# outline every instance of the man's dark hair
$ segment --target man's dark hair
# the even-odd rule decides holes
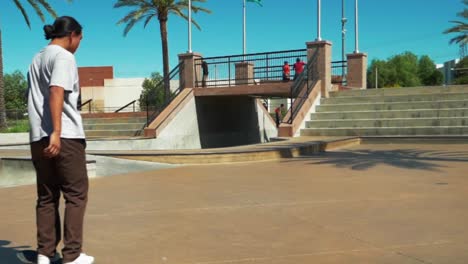
[[[70,35],[74,32],[79,35],[82,31],[82,27],[78,22],[77,20],[72,17],[68,16],[64,16],[57,18],[52,25],[45,25],[44,27],[45,37],[47,40],[52,39],[64,37]]]

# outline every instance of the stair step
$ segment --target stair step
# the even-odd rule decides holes
[[[83,124],[94,124],[113,123],[146,123],[147,120],[145,116],[145,118],[138,117],[134,118],[130,117],[132,118],[84,118],[83,120]]]
[[[455,118],[450,117],[446,118],[401,118],[379,119],[362,119],[340,120],[314,120],[306,122],[306,128],[347,128],[351,127],[355,128],[364,127],[372,127],[376,128],[385,127],[427,127],[431,126],[436,127],[443,126],[441,127],[458,126],[468,126],[468,117]]]
[[[86,130],[85,133],[86,137],[128,137],[141,136],[141,130]]]
[[[329,104],[321,105],[317,107],[317,112],[328,112],[333,111],[337,112],[342,111],[369,111],[374,110],[378,111],[387,110],[397,110],[420,109],[435,109],[458,108],[468,108],[468,100],[442,100],[444,101],[430,102],[432,101],[412,102],[407,102],[385,103],[367,103],[345,104],[346,103],[338,104]]]
[[[434,109],[400,110],[372,111],[357,111],[335,112],[325,112],[315,113],[311,114],[311,120],[320,120],[333,119],[337,120],[342,119],[370,119],[374,118],[377,119],[400,118],[414,118],[457,117],[468,117],[468,108],[450,108],[445,109]]]
[[[87,130],[136,130],[141,129],[144,127],[145,123],[109,123],[105,124],[84,124],[84,129]]]
[[[358,90],[349,90],[329,93],[330,97],[336,97],[359,96],[394,95],[398,95],[433,94],[437,94],[444,93],[442,94],[451,93],[468,93],[468,85],[452,85],[450,86],[444,86],[422,87],[415,87],[393,88],[374,89]]]
[[[409,102],[419,102],[428,101],[432,102],[443,101],[464,100],[468,100],[468,93],[449,93],[445,94],[424,94],[397,96],[399,95],[383,96],[379,95],[375,96],[351,96],[341,97],[321,98],[321,105],[330,104],[337,104],[368,103],[393,103],[402,102],[400,103]]]
[[[300,130],[301,136],[407,136],[424,135],[428,136],[435,135],[468,135],[468,126],[444,127],[441,126],[437,127],[433,127],[429,126],[427,127],[383,127],[379,128],[369,127],[352,128],[354,127],[338,128],[308,128]]]

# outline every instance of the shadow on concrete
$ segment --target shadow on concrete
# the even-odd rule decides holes
[[[406,149],[384,150],[356,149],[358,150],[351,150],[327,152],[320,155],[312,156],[304,156],[298,159],[305,159],[309,160],[311,164],[315,165],[328,164],[334,165],[339,168],[349,168],[353,170],[366,170],[379,165],[385,165],[408,169],[432,171],[440,171],[440,168],[448,167],[434,162],[468,162],[468,152],[460,151],[453,152],[449,151],[438,151],[424,150]]]
[[[17,257],[17,253],[30,248],[29,246],[25,246],[9,247],[8,245],[12,244],[11,243],[10,241],[0,240],[0,263],[17,264],[22,264],[22,263]]]

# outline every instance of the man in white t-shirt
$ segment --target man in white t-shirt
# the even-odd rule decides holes
[[[58,17],[53,25],[44,26],[46,39],[51,39],[50,43],[34,57],[28,72],[28,112],[30,120],[30,135],[32,159],[37,175],[37,204],[36,208],[37,236],[37,258],[34,262],[41,264],[49,264],[58,260],[60,256],[56,249],[61,239],[62,235],[59,212],[59,203],[61,192],[66,200],[62,256],[64,264],[90,264],[94,263],[94,258],[82,253],[84,216],[88,197],[88,177],[86,167],[85,144],[85,136],[81,117],[78,109],[79,85],[78,73],[74,55],[79,46],[82,36],[82,26],[72,17]],[[18,254],[19,258],[24,261],[28,261],[25,256]]]

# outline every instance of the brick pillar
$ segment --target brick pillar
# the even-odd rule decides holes
[[[182,54],[179,54],[179,63],[182,63],[179,74],[179,78],[180,82],[182,88],[195,88],[197,83],[201,81],[202,74],[200,66],[195,67],[195,60],[200,58],[203,56],[198,53],[186,53]]]
[[[347,66],[348,70],[347,77],[347,86],[353,88],[367,89],[367,53],[354,53],[352,54],[347,54]]]
[[[309,61],[314,55],[317,51],[318,53],[316,64],[311,67],[316,67],[319,78],[322,82],[321,97],[328,97],[328,93],[331,89],[331,63],[332,43],[327,41],[316,41],[314,42],[306,42],[307,48],[307,56]]]
[[[244,85],[253,84],[254,82],[254,67],[253,63],[245,62],[235,63],[235,79],[236,77],[235,84],[238,85]]]

